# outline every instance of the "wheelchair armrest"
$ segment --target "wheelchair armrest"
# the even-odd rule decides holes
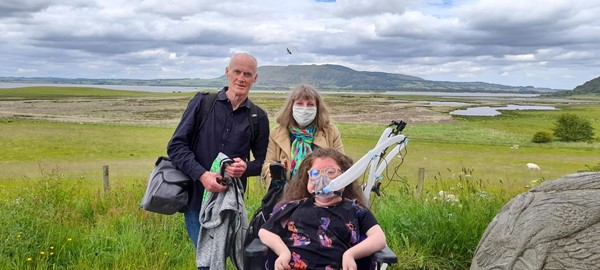
[[[246,247],[244,251],[246,256],[249,257],[256,257],[263,256],[267,255],[269,248],[261,242],[260,239],[256,238]]]
[[[383,249],[373,254],[373,259],[377,262],[381,264],[382,263],[390,264],[397,263],[397,257],[395,253],[388,247],[390,246],[387,246]]]
[[[261,257],[267,255],[269,248],[261,242],[260,239],[256,238],[246,247],[244,251],[246,256],[249,258]],[[385,263],[388,264],[392,264],[397,263],[397,257],[395,253],[387,246],[385,248],[373,254],[373,259],[379,264]]]

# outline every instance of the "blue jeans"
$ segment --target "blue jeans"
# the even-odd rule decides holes
[[[188,235],[194,246],[194,249],[197,250],[197,244],[199,237],[200,229],[201,225],[199,219],[200,210],[189,210],[189,209],[185,211],[184,212],[185,223]]]

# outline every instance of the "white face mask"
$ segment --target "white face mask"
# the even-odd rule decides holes
[[[315,107],[304,107],[294,106],[293,109],[293,117],[300,127],[305,127],[309,125],[315,118],[317,113],[317,108]]]

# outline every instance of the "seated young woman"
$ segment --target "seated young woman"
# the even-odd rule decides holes
[[[385,235],[371,211],[365,207],[364,200],[357,181],[338,191],[325,194],[319,192],[333,180],[352,166],[352,160],[343,154],[331,148],[318,148],[306,156],[299,168],[297,178],[289,183],[282,200],[287,202],[277,210],[273,215],[262,227],[259,232],[260,240],[274,252],[277,257],[273,262],[268,262],[276,269],[342,269],[346,270],[357,269],[357,264],[356,260],[367,257],[387,246]]]

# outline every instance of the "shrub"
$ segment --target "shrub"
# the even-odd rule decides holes
[[[580,141],[591,141],[594,135],[593,128],[590,121],[586,119],[582,118],[575,114],[565,113],[560,116],[555,124],[554,131],[554,136],[558,138],[561,141],[567,142]]]
[[[551,133],[546,131],[541,131],[536,133],[535,133],[531,141],[534,143],[547,143],[552,141],[553,137]]]

